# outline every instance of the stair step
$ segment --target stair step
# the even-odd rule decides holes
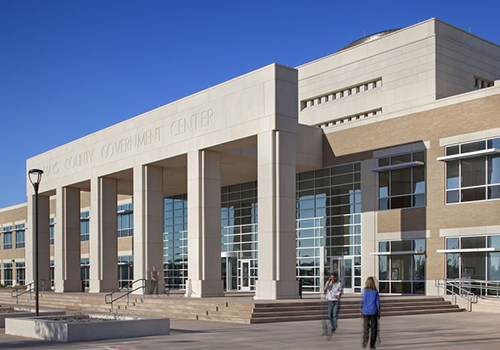
[[[150,315],[175,318],[248,324],[257,323],[284,322],[306,320],[320,320],[325,318],[327,307],[327,301],[317,299],[270,302],[247,300],[238,301],[231,297],[231,301],[221,301],[197,299],[184,299],[178,296],[174,298],[158,297],[143,298],[137,297],[130,297],[128,305],[125,297],[114,303],[113,308],[113,313],[127,315]],[[421,296],[413,297],[383,297],[381,299],[382,317],[392,316],[465,311],[442,298]],[[63,293],[45,292],[40,298],[40,307],[45,308],[88,311],[102,313],[111,313],[111,306],[104,303],[104,294]],[[343,296],[339,316],[341,318],[354,318],[359,317],[359,296]],[[11,298],[10,293],[0,292],[0,303],[8,305],[16,305],[15,299]],[[23,306],[34,306],[34,300],[20,299],[18,305]]]

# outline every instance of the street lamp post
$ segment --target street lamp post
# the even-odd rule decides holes
[[[41,181],[43,170],[37,169],[30,169],[28,172],[28,177],[34,188],[35,194],[35,213],[34,217],[35,222],[34,226],[35,230],[35,254],[34,261],[35,269],[34,273],[35,295],[35,302],[36,316],[39,316],[39,293],[38,272],[39,268],[38,259],[38,193],[39,185]]]

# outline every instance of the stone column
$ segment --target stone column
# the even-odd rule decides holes
[[[55,292],[69,292],[82,291],[81,274],[80,263],[81,265],[80,250],[80,188],[60,187],[56,189],[56,215],[59,223],[55,226],[54,235]]]
[[[117,232],[117,180],[109,178],[91,178],[91,199],[89,247],[90,251],[90,292],[103,292],[116,290],[118,286]]]
[[[50,225],[49,227],[50,200],[49,196],[39,195],[38,196],[38,264],[39,268],[38,270],[39,290],[41,290],[42,279],[46,281],[45,286],[46,289],[50,288]],[[28,194],[28,229],[26,232],[25,246],[26,272],[26,284],[30,283],[34,281],[35,259],[35,206],[35,196]]]
[[[147,278],[147,270],[155,266],[161,277],[163,277],[163,194],[162,190],[163,172],[163,168],[154,166],[145,166],[139,165],[134,168],[133,182],[134,186],[134,210],[133,214],[134,222],[133,248],[134,262],[134,280],[142,278]],[[143,293],[139,289],[136,293]],[[159,287],[159,291],[164,289]]]
[[[258,279],[256,285],[255,299],[263,299],[272,300],[299,297],[299,285],[296,279],[295,244],[295,144],[296,133],[282,131],[268,131],[258,135],[258,213]]]
[[[223,282],[221,278],[221,194],[220,153],[211,151],[202,151],[196,150],[188,153],[188,279],[186,289],[186,295],[192,297],[210,297],[223,295]]]

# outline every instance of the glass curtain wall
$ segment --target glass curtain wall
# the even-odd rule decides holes
[[[21,286],[25,285],[25,262],[16,262],[16,281],[17,285],[21,285]]]
[[[297,246],[296,255],[297,277],[302,283],[304,292],[320,292],[323,284],[322,278],[332,273],[337,260],[341,260],[346,268],[342,277],[344,289],[356,292],[361,292],[361,184],[360,163],[351,163],[297,174],[296,192]]]
[[[457,250],[457,253],[446,253],[446,260],[447,264],[446,271],[446,278],[450,279],[461,278],[467,278],[479,280],[496,281],[500,281],[500,251],[494,251],[500,249],[500,235],[493,235],[489,236],[455,237],[446,238],[446,250]],[[461,249],[475,249],[475,252],[462,252]]]
[[[495,139],[483,140],[457,145],[447,146],[445,152],[445,156],[464,155],[463,159],[448,161],[446,168],[446,204],[474,201],[491,200],[500,199],[500,155],[496,154],[471,157],[466,157],[468,153],[492,150],[500,148],[500,137]]]
[[[385,241],[379,242],[379,291],[382,293],[397,294],[425,294],[425,239]]]
[[[81,258],[81,272],[82,288],[89,288],[90,284],[89,282],[90,280],[90,263],[89,258]]]
[[[118,273],[119,287],[121,287],[125,286],[133,281],[133,255],[130,255],[126,256],[118,256]]]
[[[185,289],[187,277],[187,265],[188,261],[187,248],[187,194],[164,198],[164,230],[163,239],[164,273],[165,289]]]
[[[12,276],[13,278],[12,271],[12,263],[3,263],[3,270],[4,274],[3,284],[6,286],[11,286],[13,285]]]
[[[237,255],[237,291],[254,291],[257,278],[258,262],[258,253],[257,234],[258,228],[257,181],[250,182],[221,187],[221,252],[235,252]]]

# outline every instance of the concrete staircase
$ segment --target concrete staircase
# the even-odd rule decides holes
[[[264,301],[254,301],[251,296],[237,296],[201,299],[184,298],[181,294],[172,294],[168,296],[148,296],[144,298],[137,296],[130,296],[128,305],[125,297],[114,303],[113,312],[117,314],[127,314],[225,322],[249,324],[312,320],[320,320],[326,318],[327,308],[327,303],[317,298],[308,297],[304,299],[294,300]],[[442,298],[421,296],[402,296],[398,297],[390,296],[381,296],[382,317],[390,316],[453,312],[465,311]],[[111,313],[111,306],[104,303],[104,294],[76,293],[62,293],[46,292],[39,297],[40,308],[59,309],[98,313]],[[359,317],[359,295],[346,295],[342,298],[339,318],[352,318]],[[6,305],[16,304],[16,300],[11,297],[10,292],[2,292],[0,294],[0,303]],[[34,306],[34,301],[25,297],[19,299],[19,305]]]

